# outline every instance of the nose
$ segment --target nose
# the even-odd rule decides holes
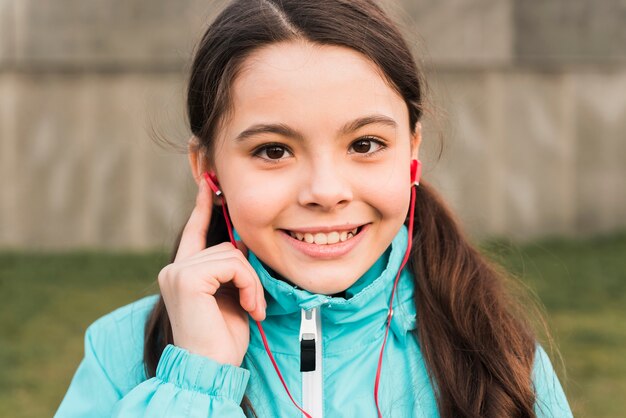
[[[321,161],[316,161],[311,165],[311,169],[303,174],[303,180],[301,189],[299,193],[299,203],[304,206],[314,209],[326,211],[330,211],[338,207],[343,207],[353,200],[353,191],[350,182],[348,181],[343,169],[339,163],[331,158],[326,158]]]

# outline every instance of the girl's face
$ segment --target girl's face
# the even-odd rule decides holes
[[[410,160],[417,157],[420,138],[420,125],[411,136],[407,106],[403,100],[382,78],[375,65],[364,56],[348,48],[291,42],[275,44],[258,50],[246,59],[233,86],[233,113],[225,120],[214,150],[215,171],[225,197],[234,226],[247,247],[276,272],[296,285],[314,293],[333,294],[347,289],[374,264],[390,244],[406,218],[410,200]],[[351,231],[358,227],[358,232],[353,238]]]

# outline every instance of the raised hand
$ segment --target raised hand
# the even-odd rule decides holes
[[[206,235],[211,217],[213,196],[207,184],[201,179],[195,206],[183,231],[180,244],[174,262],[164,267],[158,275],[158,281],[171,323],[173,334],[174,344],[193,353],[205,356],[222,363],[240,366],[249,344],[249,324],[248,313],[256,320],[264,320],[266,305],[262,286],[256,273],[246,258],[247,250],[241,241],[237,241],[237,249],[229,241],[205,249]]]

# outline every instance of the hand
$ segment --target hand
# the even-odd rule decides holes
[[[205,356],[224,364],[241,365],[249,343],[249,325],[248,312],[254,320],[264,321],[266,305],[262,286],[256,273],[246,258],[247,250],[242,242],[238,241],[236,249],[229,241],[205,249],[205,239],[212,213],[212,194],[205,180],[201,178],[195,206],[183,231],[180,244],[174,262],[163,268],[158,275],[158,281],[172,327],[174,344],[193,353]]]

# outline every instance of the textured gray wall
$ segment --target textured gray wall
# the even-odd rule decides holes
[[[426,71],[431,91],[430,112],[435,115],[425,118],[425,177],[436,184],[473,236],[508,235],[521,240],[551,234],[571,235],[604,232],[626,227],[626,38],[626,0],[567,0],[436,0],[388,2],[391,12],[401,19],[408,37]],[[149,139],[152,128],[184,145],[188,134],[184,118],[185,77],[194,44],[221,2],[192,0],[184,3],[161,0],[59,0],[52,2],[28,0],[0,0],[0,247],[31,248],[68,248],[81,246],[119,248],[169,247],[191,208],[195,191],[185,155],[160,149]],[[444,134],[445,148],[441,161],[436,159],[439,135]]]

